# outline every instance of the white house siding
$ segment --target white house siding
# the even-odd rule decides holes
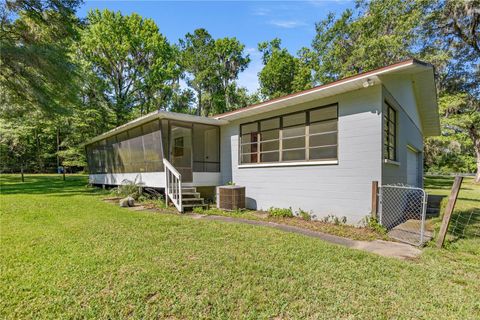
[[[397,111],[397,163],[384,163],[382,171],[382,184],[399,184],[397,183],[407,184],[408,171],[407,168],[407,148],[414,149],[418,152],[418,177],[417,186],[422,186],[423,174],[423,136],[420,128],[411,116],[411,112],[407,113],[406,110],[417,110],[417,105],[415,100],[407,99],[403,96],[413,96],[413,89],[410,81],[404,80],[404,86],[410,85],[410,93],[406,92],[406,89],[398,92],[393,92],[387,88],[383,88],[382,93],[383,97],[382,101],[387,100]],[[407,106],[402,103],[410,103]],[[401,86],[397,84],[397,87]]]
[[[222,156],[221,167],[223,184],[229,181],[246,187],[247,203],[248,208],[265,210],[272,206],[284,208],[301,209],[311,211],[319,218],[330,214],[347,217],[349,223],[357,223],[371,211],[371,181],[380,180],[382,155],[381,85],[366,88],[339,95],[287,108],[280,111],[270,112],[236,121],[221,128],[221,144]],[[247,122],[328,104],[338,103],[339,111],[338,134],[338,164],[330,165],[242,168],[238,168],[238,144],[239,124]]]
[[[385,90],[392,94],[394,98],[402,107],[404,111],[415,125],[421,132],[421,121],[419,111],[417,105],[417,101],[413,87],[413,83],[411,77],[408,75],[390,75],[381,77],[382,82]]]

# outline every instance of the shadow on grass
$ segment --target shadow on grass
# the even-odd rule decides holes
[[[0,193],[3,195],[26,194],[45,195],[58,195],[62,194],[63,196],[84,195],[95,195],[102,191],[100,189],[87,187],[88,181],[88,177],[83,175],[78,175],[66,176],[66,180],[64,182],[61,175],[25,175],[25,182],[22,182],[20,175],[4,175],[6,174],[0,176]]]
[[[451,188],[453,183],[454,177],[444,177],[438,176],[432,177],[426,176],[424,179],[424,186],[425,188],[436,189],[449,189]]]

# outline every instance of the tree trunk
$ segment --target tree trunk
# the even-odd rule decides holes
[[[198,90],[198,104],[197,108],[196,113],[197,116],[201,116],[202,106],[202,94],[201,90]]]
[[[476,171],[475,183],[480,183],[480,135],[478,131],[475,127],[472,126],[469,131],[469,135],[473,142],[473,144],[476,156],[477,172]]]
[[[24,173],[23,164],[22,162],[21,169],[21,179],[23,183],[24,181]]]
[[[476,155],[477,170],[475,179],[475,183],[480,183],[480,138],[476,138],[478,139],[474,140],[474,147]]]
[[[56,140],[57,146],[56,150],[57,152],[56,156],[57,164],[57,172],[60,165],[60,159],[59,155],[60,145],[60,131],[58,127],[57,126],[56,136]]]

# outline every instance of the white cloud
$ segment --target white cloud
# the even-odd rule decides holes
[[[298,27],[306,25],[305,24],[305,23],[300,21],[294,20],[272,20],[268,22],[268,23],[274,26],[282,28],[287,28],[289,29]]]
[[[267,8],[261,7],[254,7],[252,10],[252,14],[256,16],[266,16],[270,14],[271,12],[271,10]]]

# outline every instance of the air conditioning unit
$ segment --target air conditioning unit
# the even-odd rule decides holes
[[[232,185],[226,186],[220,186],[216,188],[217,208],[226,210],[230,210],[245,209],[245,187]]]

